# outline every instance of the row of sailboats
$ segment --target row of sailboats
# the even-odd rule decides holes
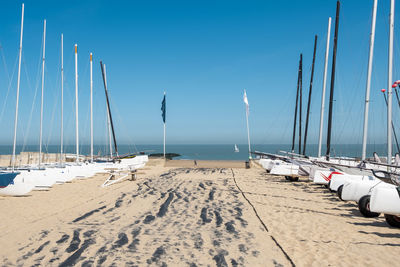
[[[111,149],[111,140],[110,143],[110,160],[96,160],[93,155],[93,56],[90,52],[90,131],[91,135],[90,162],[83,162],[79,153],[78,90],[78,48],[77,44],[74,45],[75,61],[75,111],[76,145],[76,157],[74,163],[66,163],[63,147],[63,131],[64,93],[63,36],[61,33],[61,119],[60,162],[57,164],[43,164],[42,159],[43,104],[45,74],[46,22],[44,19],[43,38],[42,65],[40,123],[39,154],[39,161],[37,166],[16,167],[16,143],[18,124],[18,112],[20,84],[24,17],[24,4],[22,4],[21,30],[20,36],[18,70],[15,117],[14,128],[13,151],[11,162],[11,169],[2,170],[0,173],[0,195],[23,195],[28,193],[32,190],[41,190],[50,188],[56,183],[64,183],[77,178],[84,178],[93,176],[97,172],[103,171],[108,168],[121,169],[135,169],[143,167],[148,160],[146,155],[137,156],[133,155],[122,157],[119,156],[111,114],[107,89],[106,72],[104,63],[100,62],[104,85],[107,103],[107,111],[109,124],[112,131],[115,151],[115,157]]]
[[[325,157],[321,157],[321,148],[326,80],[331,19],[329,18],[328,28],[327,45],[325,56],[325,63],[321,109],[319,140],[318,157],[306,157],[305,148],[301,154],[301,129],[299,136],[299,154],[294,154],[294,144],[296,129],[296,113],[293,133],[292,152],[281,155],[256,152],[261,157],[260,164],[272,174],[284,175],[288,180],[298,180],[298,176],[308,176],[314,183],[326,185],[331,191],[336,191],[340,199],[357,202],[361,214],[366,217],[375,217],[384,212],[387,223],[392,226],[400,227],[400,196],[398,186],[400,182],[400,158],[398,154],[393,158],[392,153],[392,119],[392,88],[396,88],[400,83],[392,83],[393,47],[394,19],[394,0],[390,1],[389,30],[388,76],[387,103],[387,153],[386,162],[382,162],[375,153],[372,159],[366,159],[366,150],[368,126],[368,117],[370,97],[371,79],[376,21],[377,0],[374,0],[373,6],[366,88],[363,135],[362,156],[361,161],[351,158],[332,158],[330,154],[333,98],[335,77],[336,58],[338,34],[340,2],[337,2],[334,41],[328,120],[327,149]],[[300,58],[297,92],[301,91],[302,71],[302,54]],[[306,136],[303,144],[306,145]],[[297,93],[296,102],[296,112],[297,108]],[[301,117],[301,106],[299,114]]]

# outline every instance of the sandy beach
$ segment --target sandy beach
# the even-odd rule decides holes
[[[268,175],[264,170],[253,164],[251,169],[206,167],[206,162],[200,167],[165,167],[164,161],[152,159],[139,173],[136,181],[124,181],[105,188],[99,187],[107,176],[103,173],[84,180],[75,180],[71,183],[54,186],[50,191],[36,191],[25,197],[0,197],[1,224],[0,229],[1,262],[3,266],[149,266],[351,266],[395,266],[400,250],[399,230],[387,226],[382,216],[378,218],[364,218],[359,215],[357,207],[352,203],[341,202],[331,193],[321,186],[314,185],[306,181],[291,183],[281,177]]]

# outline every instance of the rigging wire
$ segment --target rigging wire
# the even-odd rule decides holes
[[[5,110],[8,98],[12,84],[13,79],[15,74],[18,60],[18,54],[17,54],[14,65],[13,70],[11,77],[9,75],[8,71],[5,72],[7,72],[8,80],[7,92],[3,102],[2,109],[0,115],[0,124],[2,121]],[[3,48],[1,45],[2,59],[3,57],[3,63],[6,67],[6,63]]]
[[[42,63],[42,49],[44,44],[43,43],[43,37],[42,39],[41,47],[41,51],[39,54],[39,58],[37,68],[36,83],[34,93],[34,97],[32,102],[31,109],[27,126],[26,131],[22,131],[23,140],[23,144],[21,149],[21,153],[25,151],[28,136],[29,136],[32,119],[34,109],[36,102],[40,80],[40,67]],[[24,54],[23,53],[22,58],[22,59],[28,87],[32,93],[32,91],[31,82],[27,68],[27,66]]]

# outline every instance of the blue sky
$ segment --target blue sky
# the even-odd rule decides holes
[[[242,98],[243,89],[247,90],[250,107],[250,130],[253,143],[291,143],[291,138],[299,53],[303,53],[304,61],[303,91],[305,108],[308,93],[314,36],[319,35],[308,143],[317,143],[325,45],[328,16],[332,17],[332,41],[336,1],[114,1],[52,1],[26,0],[25,5],[24,39],[18,144],[37,144],[39,139],[40,83],[40,65],[43,19],[47,19],[44,137],[44,144],[59,144],[60,96],[60,33],[64,34],[65,101],[65,143],[74,143],[74,75],[73,44],[78,43],[79,61],[79,82],[80,138],[82,143],[89,143],[89,52],[94,53],[95,142],[106,143],[106,108],[99,64],[100,59],[107,65],[107,76],[113,114],[119,142],[129,144],[162,144],[162,122],[160,109],[163,91],[167,90],[167,141],[174,144],[216,144],[246,143],[245,110]],[[372,1],[348,1],[342,1],[340,22],[335,95],[333,143],[361,143],[362,122]],[[16,82],[16,62],[18,51],[21,9],[21,1],[2,0],[0,19],[1,62],[0,67],[0,108],[5,110],[0,118],[0,144],[12,143]],[[389,1],[380,1],[378,5],[375,56],[372,81],[370,133],[368,140],[370,144],[386,142],[386,113],[380,89],[387,87],[387,46]],[[400,69],[396,67],[400,53],[398,43],[400,24],[395,15],[395,37],[394,80],[400,79]],[[400,121],[398,105],[394,103],[394,120],[397,125]],[[7,100],[8,78],[14,73]],[[329,67],[332,60],[331,45]],[[35,90],[38,94],[34,102]]]

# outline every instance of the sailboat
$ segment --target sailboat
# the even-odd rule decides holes
[[[239,149],[237,145],[235,143],[234,148],[234,152],[237,152],[235,153],[239,152]]]
[[[106,99],[108,118],[109,141],[110,149],[110,158],[113,162],[117,162],[114,167],[134,169],[138,169],[144,167],[148,160],[148,155],[137,155],[133,154],[121,155],[118,154],[118,148],[115,134],[113,121],[111,111],[108,90],[106,75],[106,71],[105,64],[100,60],[100,66],[101,68]],[[113,156],[112,147],[112,142],[114,145],[115,156]],[[112,135],[112,141],[111,138],[111,133]]]

